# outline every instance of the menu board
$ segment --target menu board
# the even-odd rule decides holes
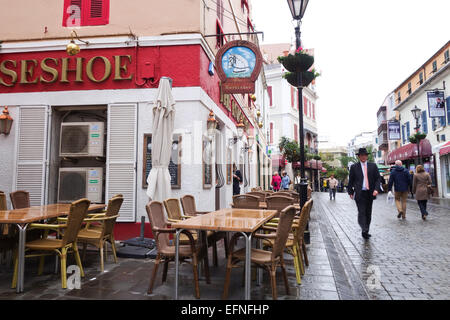
[[[181,160],[180,162],[181,154],[181,135],[177,134],[178,135],[174,135],[173,140],[171,152],[171,157],[170,162],[168,167],[171,178],[171,185],[172,189],[176,189],[181,188]],[[144,138],[143,165],[143,175],[142,188],[148,188],[147,179],[149,174],[152,168],[152,134],[144,134]]]

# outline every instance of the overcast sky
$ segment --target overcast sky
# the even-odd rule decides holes
[[[328,136],[331,142],[344,146],[358,133],[377,129],[376,113],[387,95],[417,69],[450,39],[450,24],[448,18],[450,10],[450,0],[320,0],[310,0],[301,27],[302,47],[315,49],[315,67],[322,73],[316,82],[316,90],[319,97],[317,104],[319,136]],[[295,43],[294,25],[286,0],[252,0],[254,29],[264,32],[264,44],[288,42]]]

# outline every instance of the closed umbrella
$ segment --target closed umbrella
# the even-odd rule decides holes
[[[151,200],[162,201],[170,197],[171,189],[171,178],[168,167],[170,161],[172,144],[172,136],[174,127],[175,105],[171,90],[170,79],[162,76],[159,86],[153,110],[152,148],[152,168],[147,179],[148,186],[147,193]]]

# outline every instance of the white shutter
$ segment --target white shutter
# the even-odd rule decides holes
[[[121,193],[124,197],[124,201],[120,210],[118,221],[123,222],[135,222],[136,202],[136,139],[137,117],[137,104],[113,104],[108,106],[107,162],[106,175],[106,201],[116,194]]]
[[[46,175],[47,145],[48,113],[47,114],[48,106],[24,106],[20,108],[18,128],[17,149],[17,162],[15,171],[14,190],[27,190],[30,194],[30,205],[42,205],[45,201]]]

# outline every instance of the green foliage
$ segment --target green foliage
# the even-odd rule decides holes
[[[347,168],[348,168],[350,162],[356,163],[357,161],[358,163],[358,159],[354,157],[344,156],[337,158],[340,160],[342,167]]]
[[[426,138],[427,134],[426,134],[422,132],[418,132],[408,138],[408,140],[412,143],[418,143],[422,140]]]

